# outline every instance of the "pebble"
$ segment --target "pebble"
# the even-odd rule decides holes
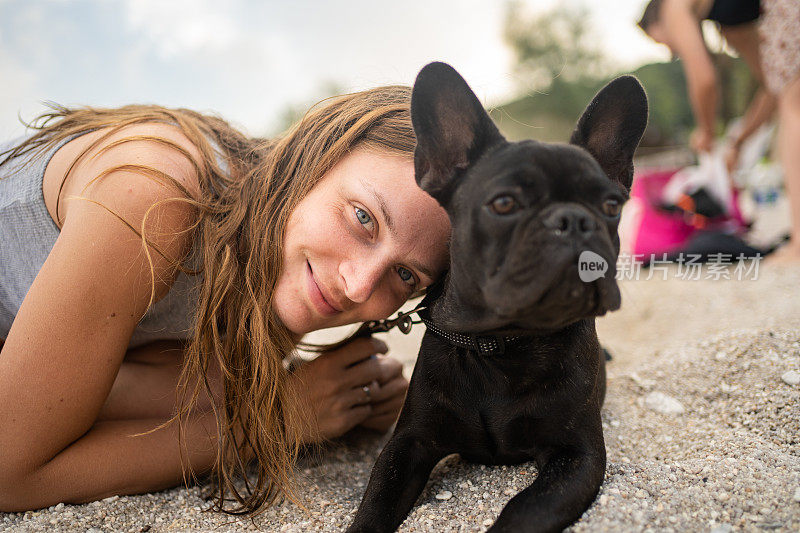
[[[451,491],[445,490],[440,492],[435,495],[435,498],[439,500],[447,500],[451,499],[453,495]]]
[[[800,372],[794,370],[790,370],[782,374],[781,378],[783,382],[791,386],[797,386],[800,382]]]
[[[800,404],[800,387],[782,385],[781,374],[791,369],[800,370],[800,327],[787,330],[732,332],[691,345],[665,350],[638,364],[637,371],[658,384],[650,391],[628,377],[630,369],[619,370],[611,363],[604,411],[608,465],[601,493],[579,522],[569,528],[574,533],[613,531],[730,533],[734,531],[798,531],[800,516],[800,457],[795,453],[800,427],[795,407]],[[87,531],[147,531],[211,531],[229,533],[248,530],[252,523],[222,514],[198,512],[207,505],[199,488],[178,488],[156,493],[124,497],[89,505],[64,505],[29,513],[0,513],[0,531]],[[371,441],[349,441],[335,445],[321,465],[301,465],[298,489],[309,513],[288,501],[267,509],[257,520],[258,530],[294,532],[343,530],[351,524],[375,459],[385,441],[378,437]],[[491,526],[507,500],[533,481],[537,471],[532,464],[480,468],[454,456],[444,459],[431,477],[432,496],[451,494],[449,501],[429,497],[411,511],[400,531],[477,531]],[[644,398],[655,390],[674,394],[686,408],[680,419],[655,414]],[[728,355],[719,362],[713,355],[722,350]]]
[[[655,380],[643,378],[634,372],[630,374],[631,380],[638,386],[645,390],[651,390],[656,384]]]
[[[654,411],[664,414],[682,414],[685,410],[684,406],[675,398],[666,394],[656,391],[650,393],[645,397],[644,402],[646,407]]]

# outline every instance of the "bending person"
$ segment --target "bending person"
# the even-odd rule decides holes
[[[700,22],[706,19],[718,22],[722,36],[741,56],[762,85],[749,105],[740,130],[726,148],[726,161],[729,171],[735,168],[742,143],[766,121],[771,118],[776,107],[779,111],[778,155],[785,177],[785,186],[791,214],[791,240],[771,257],[771,261],[800,261],[800,80],[800,31],[800,3],[795,0],[763,0],[763,4],[758,0],[650,0],[638,25],[654,40],[668,46],[673,53],[682,59],[687,80],[689,97],[697,125],[690,138],[690,145],[696,152],[709,152],[713,149],[718,95],[715,71],[702,34]]]
[[[690,147],[697,153],[712,151],[714,144],[719,94],[716,73],[702,33],[701,23],[704,19],[718,22],[720,32],[730,46],[738,52],[761,85],[747,108],[740,132],[729,142],[727,158],[730,171],[738,158],[739,149],[744,141],[772,116],[776,105],[775,97],[765,88],[760,56],[758,26],[760,15],[760,0],[650,0],[638,24],[647,35],[657,42],[666,45],[674,55],[680,58],[686,75],[688,94],[696,125],[690,137]]]

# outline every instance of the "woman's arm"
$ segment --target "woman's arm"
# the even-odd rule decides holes
[[[739,159],[741,148],[745,141],[764,124],[771,119],[777,106],[777,99],[768,91],[762,85],[757,92],[750,103],[741,122],[741,126],[736,134],[730,140],[725,153],[725,162],[729,173],[736,169]]]
[[[201,474],[209,470],[216,459],[216,424],[213,412],[191,415],[184,425],[183,442],[183,462],[179,448],[177,423],[150,434],[139,436],[135,434],[149,431],[162,423],[162,419],[98,421],[83,435],[47,462],[22,478],[15,478],[11,488],[4,482],[0,500],[0,512],[16,512],[47,507],[62,502],[77,504],[97,500],[113,495],[151,492],[174,486],[182,482],[185,468],[190,464],[196,473]]]
[[[98,421],[149,419],[168,419],[176,413],[178,397],[177,390],[179,378],[185,359],[185,344],[177,340],[163,340],[153,342],[128,350],[105,402],[98,415]],[[221,373],[215,359],[210,360],[207,378],[212,389],[213,398],[205,391],[205,386],[201,381],[200,390],[195,407],[201,410],[211,410],[213,401],[219,403],[222,397],[222,386]],[[195,385],[190,385],[188,392],[190,395]]]
[[[714,67],[704,41],[699,23],[692,12],[687,2],[680,0],[670,0],[663,3],[661,10],[662,23],[668,36],[670,48],[682,59],[686,76],[688,93],[697,127],[690,140],[693,150],[706,152],[712,149],[715,129],[718,92]]]
[[[182,465],[176,461],[177,444],[166,446],[168,431],[138,440],[128,436],[131,430],[151,429],[153,420],[98,425],[96,421],[122,363],[131,334],[147,307],[151,294],[151,270],[139,237],[101,206],[86,200],[70,200],[65,203],[65,220],[59,237],[26,296],[5,341],[0,362],[0,482],[0,511],[29,509],[49,501],[82,501],[114,492],[137,491],[160,488],[168,477],[177,483]],[[160,201],[180,194],[138,173],[117,170],[90,186],[84,195],[118,213],[137,228],[149,208]],[[114,149],[77,167],[75,172],[95,176],[106,169],[132,163],[154,167],[182,181],[191,182],[192,167],[165,147],[149,142],[135,142]],[[180,232],[189,227],[194,211],[187,204],[171,202],[155,208],[148,219],[148,236],[168,257],[179,258],[189,244],[189,234]],[[174,266],[151,248],[156,284],[156,298],[163,297],[175,277]]]

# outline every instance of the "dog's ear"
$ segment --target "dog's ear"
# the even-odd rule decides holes
[[[478,159],[485,150],[504,139],[465,80],[449,65],[439,62],[427,64],[418,74],[412,91],[411,112],[412,121],[417,140],[415,155],[415,172],[418,185],[441,203],[445,203],[453,184],[468,166]]]
[[[636,78],[629,76],[622,76],[611,81],[598,93],[584,111],[570,139],[570,143],[580,146],[589,151],[610,178],[623,186],[626,190],[630,190],[633,176],[633,156],[647,124],[648,108],[647,98],[643,88]]]

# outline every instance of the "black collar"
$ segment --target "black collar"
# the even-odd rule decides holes
[[[462,333],[447,331],[439,327],[431,320],[428,308],[422,308],[417,312],[421,320],[426,326],[427,330],[451,344],[477,352],[482,355],[491,356],[501,355],[505,353],[507,345],[526,341],[531,337],[527,335],[476,334]]]
[[[482,355],[491,356],[503,355],[508,345],[528,342],[532,336],[523,334],[510,335],[496,334],[478,334],[454,332],[445,330],[437,326],[430,317],[430,307],[441,293],[444,285],[443,281],[439,281],[429,289],[424,299],[411,311],[400,313],[394,318],[364,322],[354,333],[347,338],[332,345],[319,345],[304,343],[297,345],[302,349],[316,352],[334,349],[346,344],[356,337],[367,337],[375,333],[386,332],[396,327],[404,334],[410,333],[412,325],[421,322],[412,320],[411,314],[418,314],[422,322],[430,332],[453,345],[473,351]]]
[[[443,292],[448,276],[444,276],[429,288],[425,297],[419,306],[417,312],[421,320],[425,324],[427,329],[437,336],[453,345],[471,350],[487,356],[504,354],[508,345],[527,341],[531,336],[522,334],[508,335],[484,333],[485,334],[464,333],[449,331],[436,325],[431,318],[430,309]]]

